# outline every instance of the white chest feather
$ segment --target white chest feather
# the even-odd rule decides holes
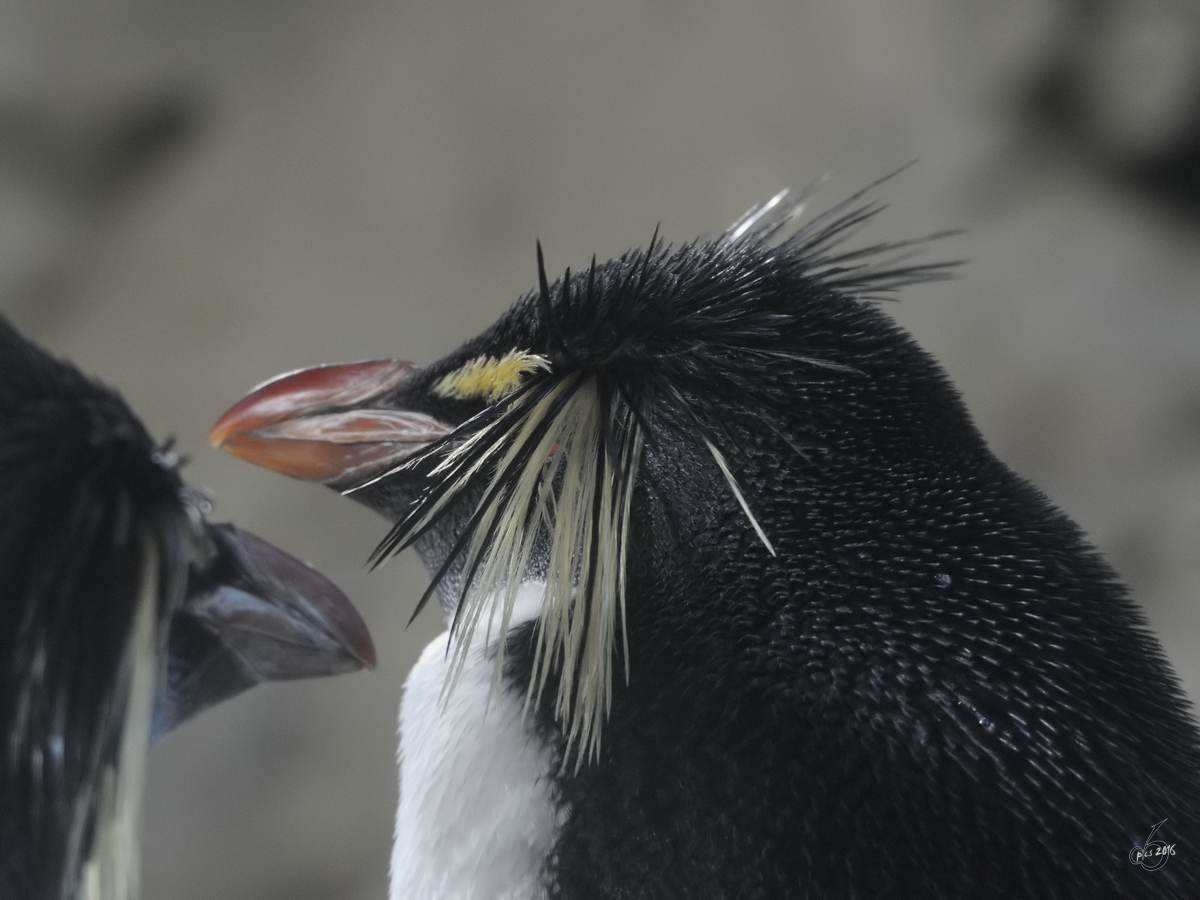
[[[391,868],[391,900],[538,900],[546,895],[541,882],[542,869],[560,823],[552,801],[552,754],[522,721],[524,695],[494,686],[494,645],[483,647],[482,628],[450,697],[441,697],[452,656],[447,653],[448,632],[428,645],[405,684],[400,714],[400,798]],[[535,617],[544,586],[531,583],[521,586],[512,624]]]

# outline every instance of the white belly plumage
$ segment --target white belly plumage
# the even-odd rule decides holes
[[[524,695],[494,686],[494,640],[484,648],[482,626],[452,693],[443,701],[442,694],[452,655],[447,653],[448,632],[439,636],[425,650],[406,681],[400,711],[400,797],[391,867],[391,900],[540,900],[546,894],[541,875],[560,823],[553,801],[551,778],[554,756],[523,720]],[[520,588],[512,625],[535,618],[545,586],[528,582]]]

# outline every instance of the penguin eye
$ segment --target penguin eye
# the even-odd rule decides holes
[[[458,400],[484,400],[490,403],[506,397],[517,389],[526,375],[539,370],[550,371],[550,362],[544,357],[524,351],[514,350],[500,357],[482,355],[471,360],[440,379],[433,387],[433,392],[439,397]]]

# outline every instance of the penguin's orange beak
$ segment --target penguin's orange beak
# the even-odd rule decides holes
[[[390,407],[387,401],[420,370],[410,363],[394,360],[373,360],[362,362],[318,366],[281,375],[257,387],[222,416],[209,432],[212,444],[250,462],[296,478],[324,483],[336,488],[356,485],[404,461],[422,448],[452,430],[428,414]]]

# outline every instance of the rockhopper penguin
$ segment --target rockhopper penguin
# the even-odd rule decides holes
[[[800,204],[772,199],[716,240],[645,248],[548,282],[538,249],[539,284],[481,335],[427,368],[388,360],[319,367],[284,375],[254,390],[213,427],[213,442],[266,467],[326,484],[377,510],[394,523],[375,560],[414,544],[428,567],[451,629],[428,648],[408,679],[401,711],[401,795],[392,868],[392,900],[439,898],[1006,898],[1194,897],[1200,886],[1200,739],[1179,685],[1135,605],[1075,524],[990,453],[945,373],[873,301],[903,286],[945,276],[947,266],[911,262],[913,244],[849,249],[843,240],[881,207],[858,196],[800,225]]]
[[[157,445],[118,395],[35,347],[0,318],[0,729],[0,900],[129,900],[137,895],[137,824],[147,742],[200,710],[264,680],[344,673],[374,663],[374,647],[359,615],[337,588],[313,569],[245,531],[206,521],[207,500],[181,480],[173,453]]]

